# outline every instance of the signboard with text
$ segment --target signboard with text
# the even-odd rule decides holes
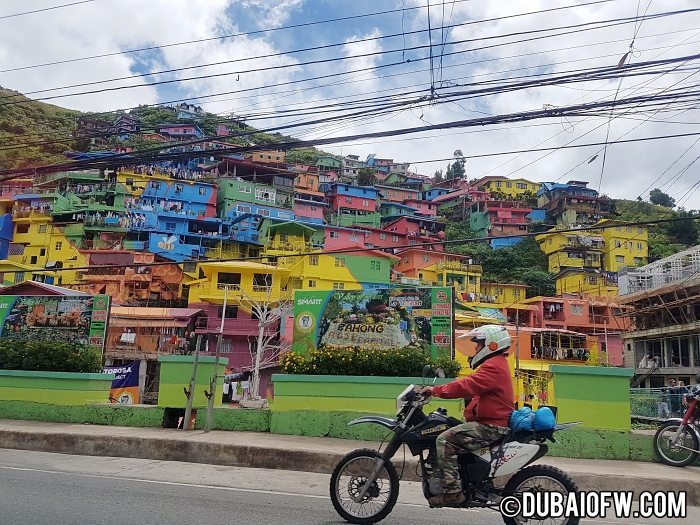
[[[357,347],[381,349],[398,348],[413,346],[429,350],[433,356],[444,354],[453,356],[453,289],[449,287],[428,287],[424,288],[393,288],[365,290],[295,291],[293,351],[302,352],[325,347]]]
[[[29,340],[47,340],[61,342],[76,342],[103,351],[110,308],[110,297],[106,295],[94,296],[0,296],[0,338],[19,338]]]

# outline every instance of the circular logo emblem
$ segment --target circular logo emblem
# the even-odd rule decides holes
[[[440,291],[437,292],[436,295],[437,300],[442,302],[447,300],[447,295],[445,291],[440,290]]]
[[[314,318],[310,313],[306,312],[299,315],[297,319],[297,328],[302,331],[307,332],[311,331],[314,326]]]

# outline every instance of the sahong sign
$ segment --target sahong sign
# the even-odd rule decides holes
[[[110,297],[106,295],[86,296],[0,296],[0,338],[19,338],[27,340],[48,340],[60,342],[74,342],[95,348],[103,352],[110,308]]]
[[[115,374],[110,393],[110,400],[117,403],[124,404],[137,404],[140,402],[139,393],[139,379],[140,361],[120,365],[104,367],[103,372]]]
[[[424,288],[394,288],[348,291],[295,291],[293,351],[306,352],[313,349],[351,346],[384,349],[414,346],[429,350],[433,356],[444,355],[453,356],[453,289],[449,287],[428,287]]]

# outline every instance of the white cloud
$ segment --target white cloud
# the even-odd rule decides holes
[[[261,11],[262,16],[258,17],[258,26],[262,28],[277,27],[282,25],[288,18],[293,10],[299,7],[303,2],[303,0],[241,0],[241,5],[245,8],[254,8]]]

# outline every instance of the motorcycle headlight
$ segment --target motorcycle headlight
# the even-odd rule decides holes
[[[403,405],[407,400],[407,396],[415,389],[415,385],[411,385],[405,389],[397,396],[396,400],[396,404],[397,412],[400,412]]]

